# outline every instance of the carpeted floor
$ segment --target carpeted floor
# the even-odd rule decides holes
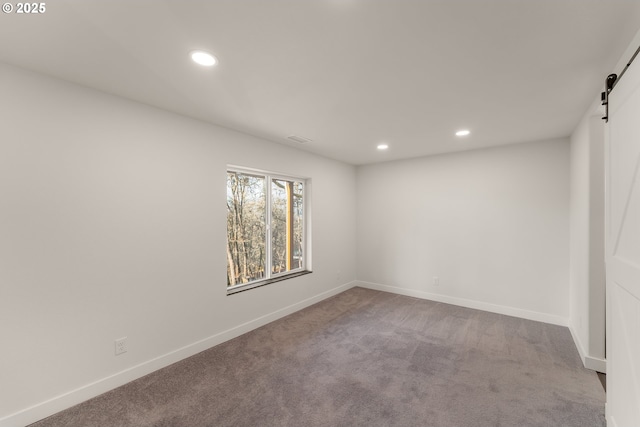
[[[58,426],[165,426],[170,427],[229,426],[521,426],[605,426],[604,413],[605,394],[595,372],[584,369],[567,328],[360,288],[355,288],[168,367],[32,425],[36,427]]]

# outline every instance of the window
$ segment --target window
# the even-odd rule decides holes
[[[233,293],[307,272],[305,218],[305,179],[289,177],[234,168],[227,171],[227,285],[228,293]]]

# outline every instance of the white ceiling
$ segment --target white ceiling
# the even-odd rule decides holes
[[[361,164],[497,145],[568,136],[604,86],[604,80],[640,26],[640,2],[631,0],[286,0],[57,0],[47,2],[44,15],[1,14],[0,21],[0,60],[114,94],[354,164]],[[213,52],[221,62],[216,68],[202,68],[192,63],[187,54],[195,48]],[[293,134],[314,140],[304,145],[288,141],[286,137]],[[460,140],[454,136],[455,130],[469,128],[473,135]],[[391,146],[387,152],[378,152],[374,147],[384,141]]]

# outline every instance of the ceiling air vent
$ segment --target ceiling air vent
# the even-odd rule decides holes
[[[304,144],[312,142],[310,139],[294,135],[291,135],[286,138],[297,143]]]

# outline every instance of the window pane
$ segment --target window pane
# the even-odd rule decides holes
[[[293,229],[293,242],[292,246],[293,250],[293,262],[292,269],[303,268],[303,237],[304,239],[303,230],[303,182],[294,182],[293,189],[293,204],[294,208],[293,213],[293,222],[294,220]]]
[[[227,172],[227,287],[259,280],[265,278],[266,250],[266,182],[264,177],[234,172]]]
[[[303,267],[303,256],[302,252],[303,244],[303,182],[273,179],[271,187],[271,239],[272,273],[276,274],[298,269]]]

